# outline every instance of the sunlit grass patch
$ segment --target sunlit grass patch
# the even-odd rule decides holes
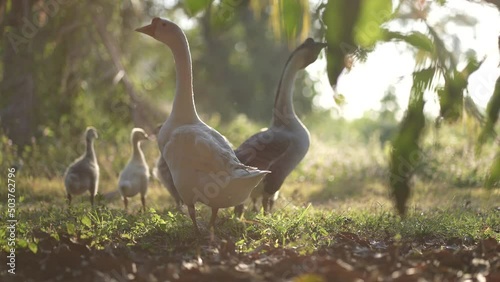
[[[243,220],[235,219],[230,208],[221,213],[215,229],[214,237],[236,242],[237,249],[244,252],[253,250],[263,245],[282,247],[298,248],[308,252],[335,242],[336,237],[343,232],[349,232],[370,240],[395,240],[416,241],[430,239],[442,239],[460,238],[472,242],[478,239],[492,237],[500,241],[500,213],[490,206],[480,207],[462,207],[454,205],[443,205],[438,208],[428,209],[412,208],[407,217],[402,219],[393,214],[392,207],[373,203],[366,205],[363,209],[358,206],[353,208],[347,203],[334,209],[316,208],[312,205],[298,206],[286,206],[276,209],[273,214],[264,216],[260,213],[246,212]],[[17,233],[21,241],[30,244],[35,244],[46,235],[60,241],[61,236],[84,243],[90,247],[98,249],[115,244],[157,252],[172,252],[180,248],[190,252],[195,252],[199,246],[206,244],[210,241],[210,231],[206,228],[202,228],[204,235],[200,237],[196,236],[190,220],[187,215],[170,208],[157,209],[149,208],[144,214],[138,210],[126,212],[121,208],[109,208],[103,205],[92,209],[86,202],[72,207],[42,204],[35,207],[31,205],[19,208]],[[200,205],[198,209],[202,227],[206,227],[209,217],[209,209]],[[6,240],[2,239],[2,249],[6,250]]]
[[[472,185],[481,182],[482,170],[476,170],[452,158],[458,156],[460,160],[470,157],[470,147],[465,147],[453,140],[442,150],[434,150],[431,165],[422,166],[414,179],[408,214],[403,220],[395,215],[387,179],[387,150],[372,137],[366,144],[348,134],[345,140],[330,138],[339,132],[329,131],[328,123],[320,123],[311,129],[312,137],[311,147],[305,158],[286,180],[280,191],[280,197],[272,214],[264,216],[248,207],[243,220],[235,219],[232,209],[221,209],[213,236],[207,227],[211,210],[202,204],[197,204],[197,213],[202,232],[202,236],[196,236],[187,212],[178,212],[171,197],[158,181],[152,179],[146,201],[147,211],[142,214],[139,197],[130,198],[128,211],[124,211],[123,203],[116,191],[118,173],[129,157],[130,150],[126,134],[122,135],[120,146],[101,140],[97,147],[102,154],[98,156],[102,171],[96,208],[91,209],[87,193],[74,198],[72,209],[67,206],[63,178],[64,169],[60,163],[50,164],[48,168],[59,168],[51,172],[32,170],[41,166],[27,166],[17,172],[16,189],[19,248],[34,251],[44,250],[47,236],[54,243],[67,239],[97,250],[113,246],[143,250],[148,252],[173,254],[180,250],[189,255],[199,255],[213,240],[217,243],[224,241],[234,250],[244,253],[264,251],[263,246],[293,249],[305,254],[336,243],[339,238],[353,234],[365,240],[404,241],[461,239],[471,243],[488,236],[500,240],[500,221],[498,209],[499,189],[487,190],[475,185],[457,187],[457,183],[473,175]],[[215,124],[236,145],[261,128],[240,115],[232,124]],[[153,166],[158,156],[157,145],[151,142],[144,146],[149,166]],[[1,236],[0,247],[6,251],[5,236]],[[445,164],[455,162],[449,173]],[[474,165],[479,166],[484,162],[477,157]],[[0,196],[6,198],[5,191],[1,189]],[[4,231],[6,222],[1,222],[0,227]],[[441,165],[440,170],[433,171],[437,164]],[[43,155],[38,151],[35,156],[39,158]]]
[[[412,211],[407,217],[402,219],[395,215],[391,209],[380,207],[374,207],[363,210],[355,209],[329,211],[322,209],[315,209],[310,206],[305,207],[281,209],[271,216],[263,216],[259,215],[250,218],[252,223],[246,230],[246,240],[239,241],[241,245],[248,249],[265,244],[278,247],[279,246],[300,247],[310,251],[319,247],[328,245],[333,242],[338,234],[344,232],[350,232],[368,240],[386,240],[423,241],[431,239],[437,239],[445,241],[453,238],[457,238],[471,242],[483,238],[493,237],[500,241],[499,227],[500,214],[490,209],[482,211],[447,208],[424,211]]]

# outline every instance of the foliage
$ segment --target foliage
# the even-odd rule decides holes
[[[305,251],[309,251],[335,241],[334,234],[340,232],[351,232],[373,240],[381,240],[399,235],[406,240],[413,241],[429,238],[459,238],[470,237],[470,241],[497,235],[493,229],[499,216],[489,211],[483,217],[470,210],[459,211],[454,209],[436,210],[425,212],[413,212],[403,221],[384,209],[348,212],[316,210],[310,206],[302,208],[286,208],[278,210],[273,217],[251,214],[247,214],[246,222],[236,222],[232,219],[225,219],[216,234],[236,239],[238,250],[245,252],[252,251],[262,245],[269,245],[277,247],[292,247],[297,246]],[[185,215],[169,209],[158,211],[153,208],[144,213],[127,213],[119,209],[110,209],[104,206],[93,210],[82,205],[69,209],[46,205],[30,210],[21,210],[17,216],[22,219],[17,226],[19,241],[36,244],[41,235],[50,237],[58,241],[67,236],[85,244],[92,248],[101,249],[111,244],[121,244],[154,252],[158,244],[164,244],[163,250],[174,253],[180,246],[204,243],[204,239],[195,237],[192,231],[191,221]],[[8,251],[6,236],[1,236],[1,250]],[[19,244],[21,249],[29,245]]]
[[[401,41],[406,43],[416,48],[416,49],[425,51],[431,54],[435,53],[435,47],[433,43],[429,37],[421,32],[413,31],[406,34],[399,32],[387,30],[383,39],[387,41]]]
[[[435,74],[435,69],[431,68],[414,73],[414,83],[411,91],[408,108],[406,114],[401,123],[400,131],[393,142],[393,151],[391,155],[390,170],[390,181],[393,194],[396,200],[396,206],[399,213],[404,215],[406,211],[406,202],[409,196],[410,190],[409,182],[415,168],[420,160],[419,141],[423,129],[425,125],[425,118],[423,113],[424,103],[424,99],[423,94],[425,90],[429,88],[431,81]]]
[[[187,14],[191,16],[195,16],[198,13],[204,10],[210,5],[212,1],[210,0],[196,1],[198,0],[186,0],[188,1],[184,1],[184,7],[186,11]]]
[[[13,145],[11,140],[8,139],[6,135],[0,134],[0,151],[2,152],[0,155],[0,170],[4,172],[7,172],[9,168],[15,167],[13,168],[19,169],[22,165],[23,164],[19,162],[17,158],[18,153],[17,150],[17,146]],[[1,134],[1,130],[0,128],[0,132]]]
[[[202,41],[198,43],[200,53],[195,53],[194,70],[194,87],[197,104],[201,110],[212,113],[216,112],[220,114],[222,121],[226,122],[243,113],[253,120],[269,122],[271,116],[275,93],[282,69],[291,50],[300,44],[308,30],[309,14],[304,12],[304,1],[271,1],[267,4],[273,6],[268,9],[264,2],[256,1],[222,1],[218,4],[214,3],[207,8],[201,17],[196,20],[199,25],[198,36]],[[312,109],[312,101],[317,92],[311,85],[311,80],[306,72],[301,71],[297,77],[295,88],[295,105],[298,113],[302,115],[310,113]],[[297,12],[302,22],[300,27],[290,27],[293,32],[304,31],[295,37],[287,37],[288,45],[277,35],[282,33],[281,27],[288,27],[290,23],[296,22]],[[288,16],[278,17],[274,16],[277,11]],[[270,24],[275,28],[274,33],[268,32]],[[219,81],[224,81],[224,83],[213,83]]]
[[[203,228],[203,236],[197,236],[192,229],[192,224],[186,215],[165,206],[165,200],[154,201],[146,212],[139,212],[139,205],[131,212],[125,212],[112,203],[92,209],[86,203],[80,203],[70,209],[64,207],[64,196],[33,202],[27,197],[20,201],[18,213],[16,257],[25,264],[15,274],[23,277],[43,277],[47,279],[57,276],[67,279],[108,275],[118,268],[137,277],[157,277],[166,271],[144,271],[143,267],[156,268],[167,263],[170,275],[186,275],[186,268],[212,269],[222,264],[228,267],[256,267],[247,273],[260,273],[273,277],[294,276],[313,271],[326,276],[319,267],[306,270],[298,268],[302,260],[308,258],[318,263],[325,259],[325,253],[330,254],[344,265],[354,265],[344,270],[361,277],[394,275],[394,268],[411,267],[411,262],[419,261],[424,266],[418,276],[447,275],[458,276],[457,270],[474,272],[479,270],[464,269],[474,259],[481,259],[490,264],[492,272],[498,263],[499,215],[493,210],[486,194],[484,198],[472,197],[472,205],[461,206],[461,199],[455,205],[437,190],[422,197],[447,202],[439,208],[422,210],[417,206],[409,212],[405,220],[395,216],[387,206],[373,202],[362,208],[347,209],[351,204],[345,203],[346,207],[332,210],[318,209],[309,205],[302,207],[287,206],[276,211],[272,217],[248,212],[241,222],[224,212],[213,234]],[[1,222],[0,227],[0,245],[2,254],[8,253],[6,237],[6,222]],[[444,250],[452,249],[454,253],[450,257],[463,256],[460,262],[450,261]],[[429,269],[429,259],[442,263],[440,270]],[[214,271],[193,272],[197,278],[222,272]],[[370,267],[371,271],[358,273],[352,271],[362,265]],[[393,258],[384,263],[388,268],[379,268],[381,264],[377,257]],[[202,212],[203,221],[208,221],[208,213]],[[72,272],[60,271],[66,267],[71,267]],[[479,252],[470,253],[471,249],[478,248]],[[9,275],[3,270],[0,276]],[[443,265],[452,268],[445,271]]]
[[[20,88],[4,88],[12,84],[7,72],[3,72],[2,97],[0,104],[3,132],[18,145],[31,147],[32,136],[39,145],[54,141],[46,139],[48,131],[52,136],[74,144],[86,126],[93,125],[100,131],[103,137],[121,136],[133,126],[144,127],[149,133],[166,118],[174,92],[174,75],[173,61],[164,48],[155,42],[146,40],[133,31],[142,23],[150,21],[153,16],[161,16],[183,22],[188,14],[197,25],[186,30],[193,52],[196,100],[201,111],[218,112],[225,123],[242,112],[254,120],[269,120],[278,79],[291,48],[302,42],[293,40],[290,49],[284,44],[277,44],[272,34],[266,32],[270,12],[265,8],[256,17],[248,1],[186,1],[167,6],[155,1],[144,1],[139,4],[127,0],[120,6],[111,1],[98,1],[88,5],[76,2],[64,2],[57,10],[49,14],[32,1],[16,2],[21,8],[12,9],[11,1],[5,1],[10,4],[3,10],[8,17],[15,17],[14,12],[22,11],[29,20],[36,16],[47,17],[47,21],[37,27],[33,40],[28,40],[29,45],[12,45],[10,40],[1,41],[0,52],[5,58],[23,59],[32,58],[25,67],[15,62],[3,62],[28,69],[36,86],[31,93],[17,93]],[[312,100],[316,93],[307,74],[301,73],[297,80],[297,113],[306,114],[312,110]],[[0,26],[8,31],[5,35],[7,39],[15,35],[23,36],[23,24],[0,18]],[[37,107],[27,108],[16,114],[15,108],[23,99],[37,101]],[[29,127],[18,133],[10,120],[24,119]],[[303,31],[308,31],[309,13],[304,13]],[[305,1],[298,7],[290,9],[281,5],[288,12],[303,11]],[[310,89],[308,96],[302,94],[305,87]],[[13,137],[21,133],[23,142]]]
[[[279,1],[270,1],[272,20],[271,25],[275,34],[278,39],[283,35],[288,39],[289,43],[293,43],[297,34],[298,34],[301,41],[305,40],[308,34],[310,26],[309,3],[307,0],[293,1],[277,0]]]
[[[361,264],[373,267],[370,275],[391,276],[397,263],[409,268],[408,258],[417,259],[429,267],[425,260],[447,261],[434,253],[445,256],[443,249],[453,248],[455,256],[470,249],[481,248],[484,241],[499,240],[499,215],[496,211],[498,192],[472,188],[486,175],[481,162],[471,166],[472,145],[466,153],[464,148],[468,135],[462,128],[452,125],[443,125],[444,138],[436,138],[424,131],[421,150],[424,156],[437,159],[423,162],[436,167],[417,166],[415,173],[418,178],[406,217],[402,219],[394,214],[387,196],[388,154],[379,141],[377,119],[361,119],[356,121],[334,120],[335,130],[331,130],[332,123],[331,114],[327,111],[307,116],[303,121],[311,129],[313,148],[285,183],[273,214],[266,216],[248,211],[242,221],[234,219],[232,209],[222,210],[213,237],[206,228],[202,228],[202,236],[195,235],[188,214],[176,210],[172,199],[158,182],[151,180],[146,212],[140,212],[140,201],[136,197],[129,201],[130,212],[125,212],[120,200],[108,200],[100,195],[96,209],[89,208],[87,197],[75,197],[73,208],[66,207],[61,169],[43,176],[40,172],[43,164],[50,170],[63,167],[76,156],[84,144],[49,143],[50,155],[68,154],[60,164],[43,158],[44,148],[33,146],[35,159],[18,171],[16,178],[17,220],[17,258],[24,263],[19,275],[36,275],[49,279],[54,276],[86,280],[124,271],[139,277],[146,275],[187,275],[187,267],[209,269],[224,266],[234,270],[237,265],[249,265],[251,274],[273,275],[278,278],[291,269],[296,276],[302,274],[300,263],[304,257],[322,261],[324,252],[333,254],[333,261],[341,260],[358,268]],[[111,139],[101,138],[95,142],[101,171],[100,192],[105,195],[116,190],[117,172],[126,164],[130,151],[127,135]],[[229,124],[223,123],[218,115],[203,117],[237,145],[262,127],[242,115]],[[156,145],[151,142],[143,144],[148,162],[151,166],[158,155]],[[497,260],[477,254],[466,253],[464,263],[455,265],[460,270],[474,258],[484,259],[494,266]],[[199,221],[203,227],[209,220],[209,208],[198,204]],[[0,224],[0,247],[4,255],[6,245],[5,222]],[[387,269],[378,269],[381,261],[374,256],[393,257]],[[494,153],[494,146],[486,143],[482,153],[487,161]],[[444,275],[442,271],[425,269],[419,275]],[[195,278],[222,272],[216,271],[195,272]],[[459,186],[461,179],[468,180],[477,177],[477,183]],[[6,160],[15,159],[15,151],[9,155],[2,155]],[[0,198],[6,199],[6,190],[0,190]],[[371,130],[372,136],[368,140],[365,130]],[[458,275],[452,268],[448,275]],[[143,271],[146,266],[156,271]],[[436,148],[436,139],[443,144]],[[41,264],[46,268],[40,275]],[[280,266],[279,261],[286,262],[286,266]],[[63,271],[68,266],[74,271]]]
[[[498,78],[496,83],[494,92],[487,106],[486,113],[486,123],[479,137],[479,146],[482,146],[487,140],[496,135],[494,131],[494,126],[497,122],[500,109],[500,78]]]
[[[290,177],[294,191],[301,191],[304,183],[310,184],[317,200],[325,195],[334,197],[341,184],[357,190],[356,181],[373,179],[378,183],[389,178],[398,211],[402,214],[407,210],[412,182],[446,180],[453,186],[479,186],[483,180],[487,186],[497,186],[500,173],[500,158],[495,158],[488,175],[483,168],[491,154],[492,144],[485,144],[494,134],[500,104],[498,82],[487,109],[487,117],[478,143],[487,147],[483,162],[480,155],[471,158],[471,132],[446,136],[439,143],[443,144],[459,135],[461,143],[447,146],[425,143],[433,122],[425,119],[424,111],[424,92],[429,91],[440,103],[440,116],[437,124],[462,120],[464,125],[471,125],[470,117],[476,119],[475,128],[484,122],[481,114],[466,91],[469,77],[481,66],[482,61],[467,54],[456,54],[447,49],[439,23],[429,23],[427,16],[430,6],[419,0],[422,8],[410,1],[402,1],[394,8],[389,0],[330,0],[320,5],[315,14],[310,14],[308,1],[179,1],[167,6],[156,1],[126,1],[121,5],[105,0],[86,5],[73,1],[53,15],[40,8],[44,1],[0,1],[0,11],[12,18],[41,16],[49,19],[36,30],[34,39],[24,46],[21,55],[15,55],[11,41],[4,40],[0,50],[4,62],[0,68],[3,74],[1,109],[3,131],[0,137],[2,167],[18,165],[22,174],[36,184],[40,177],[59,179],[68,163],[79,155],[82,131],[88,124],[97,127],[101,138],[97,143],[104,182],[114,188],[117,173],[125,162],[130,128],[138,126],[153,128],[167,116],[174,93],[173,59],[156,42],[144,40],[133,32],[134,28],[158,15],[188,23],[185,29],[191,44],[194,66],[196,101],[202,114],[211,113],[205,120],[224,133],[236,145],[269,122],[276,84],[289,51],[311,32],[321,32],[328,44],[327,57],[327,72],[332,85],[336,85],[342,72],[354,68],[356,60],[364,60],[377,45],[392,41],[405,42],[415,54],[416,63],[410,100],[397,134],[394,137],[396,118],[394,106],[352,122],[331,118],[329,112],[314,111],[312,101],[317,93],[307,73],[300,73],[296,84],[295,99],[298,112],[311,131],[315,128],[318,152],[309,153],[315,158],[306,159]],[[274,241],[284,245],[293,239],[290,234],[304,225],[305,212],[287,223],[283,218],[289,214],[277,215],[284,225],[268,221],[264,232],[270,232]],[[21,22],[0,18],[2,37],[24,30]],[[400,31],[390,27],[396,20],[424,26],[422,30]],[[14,124],[22,121],[29,123],[23,130],[22,142],[12,137]],[[16,112],[21,96],[37,102]],[[154,145],[147,145],[147,158],[153,160],[158,155]],[[93,219],[89,214],[77,220],[84,230]],[[20,85],[37,85],[27,90],[9,85],[14,80]],[[26,239],[22,245],[34,249],[33,242]],[[334,97],[339,105],[344,99],[339,92]],[[455,162],[457,158],[467,164],[442,165]],[[385,142],[392,139],[392,147],[387,147]],[[438,1],[439,5],[447,6],[447,1]],[[387,95],[388,105],[393,97]],[[262,230],[253,230],[262,236]],[[453,20],[464,15],[445,19]],[[138,233],[145,231],[137,226]]]
[[[494,92],[489,102],[486,110],[487,114],[486,122],[482,131],[479,137],[478,152],[480,152],[482,147],[487,140],[496,135],[494,127],[498,119],[498,115],[500,110],[500,78],[498,78],[496,84]],[[485,186],[489,188],[494,187],[500,180],[500,157],[498,153],[491,165],[489,175],[485,182]]]
[[[327,29],[325,36],[329,45],[328,52],[328,72],[331,84],[336,85],[339,76],[344,68],[348,69],[352,68],[352,58],[360,48],[371,48],[376,42],[397,40],[405,42],[421,53],[417,61],[417,67],[413,75],[413,85],[406,114],[400,125],[400,130],[393,143],[390,167],[390,181],[397,208],[401,215],[406,212],[406,204],[410,191],[410,180],[415,169],[415,165],[409,155],[419,156],[419,145],[425,124],[424,110],[424,91],[430,90],[438,97],[440,105],[440,117],[448,121],[454,122],[464,118],[463,113],[467,111],[482,123],[482,117],[473,102],[465,93],[469,76],[477,70],[482,64],[470,55],[467,59],[467,66],[462,70],[458,70],[456,59],[462,54],[453,54],[448,51],[437,29],[428,23],[427,14],[432,3],[412,3],[401,1],[393,12],[391,5],[392,1],[372,1],[368,4],[362,1],[339,1],[329,0],[322,16]],[[425,34],[419,31],[399,32],[386,27],[390,22],[399,19],[403,19],[408,22],[423,23],[426,28]],[[438,77],[444,77],[444,86],[438,86],[434,81]],[[493,164],[492,178],[496,175],[497,167]],[[485,132],[491,132],[491,124],[488,124]],[[373,27],[367,37],[367,26]],[[441,5],[446,5],[446,1],[442,1]],[[498,112],[490,106],[490,110]],[[493,95],[492,101],[497,98]]]
[[[354,56],[359,48],[369,49],[374,47],[375,43],[383,37],[383,31],[380,26],[392,17],[392,1],[388,0],[362,1],[364,0],[349,1],[345,0],[331,0],[327,2],[326,7],[323,13],[323,20],[327,28],[325,36],[328,44],[327,59],[328,64],[327,69],[331,85],[336,85],[339,77],[344,67],[350,68],[349,57]]]

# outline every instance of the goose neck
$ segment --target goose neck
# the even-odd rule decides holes
[[[192,70],[192,61],[188,42],[184,33],[179,29],[177,35],[178,39],[168,44],[172,51],[175,63],[176,77],[176,89],[172,112],[170,115],[187,123],[198,120],[194,102]]]
[[[94,139],[87,139],[86,142],[86,152],[85,157],[91,159],[95,160],[96,158],[94,147]]]
[[[142,161],[144,159],[144,155],[140,147],[140,142],[138,141],[132,143],[133,151],[132,156],[132,160]]]
[[[294,108],[293,103],[293,96],[294,84],[299,67],[296,58],[296,56],[292,56],[286,64],[281,77],[276,94],[274,107],[273,112],[273,117],[272,124],[276,126],[284,126],[289,125],[293,121],[297,119]]]

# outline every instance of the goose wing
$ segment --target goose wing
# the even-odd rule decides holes
[[[173,131],[169,142],[166,144],[162,154],[170,167],[181,165],[201,172],[207,172],[230,171],[239,168],[243,166],[236,157],[233,151],[223,136],[213,129],[203,124],[196,124],[194,125],[186,125],[179,127]],[[171,164],[176,163],[172,166]]]
[[[80,157],[82,158],[77,159],[74,163],[69,166],[66,172],[66,174],[74,174],[79,176],[80,177],[89,177],[96,173],[96,171],[98,168],[97,164],[89,161],[88,159],[84,158]]]
[[[178,207],[182,205],[182,201],[177,190],[173,181],[171,173],[169,168],[163,157],[162,158],[161,154],[157,161],[154,172],[155,177],[160,180],[160,181],[166,188],[170,193],[174,199]]]
[[[237,157],[243,164],[263,169],[267,169],[275,162],[285,155],[291,145],[291,141],[286,132],[279,131],[277,130],[267,129],[252,136],[240,145],[235,151]]]

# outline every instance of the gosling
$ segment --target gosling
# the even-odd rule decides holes
[[[94,198],[98,191],[99,173],[99,168],[94,147],[94,140],[98,138],[97,130],[93,127],[87,127],[85,132],[86,146],[86,150],[84,154],[73,162],[67,169],[65,173],[64,180],[67,196],[68,204],[70,207],[72,200],[72,195],[80,195],[87,191],[90,191],[90,201],[92,206],[94,206]]]
[[[143,129],[139,128],[134,128],[131,133],[132,155],[127,165],[120,174],[119,178],[118,189],[121,195],[126,209],[128,208],[128,197],[132,197],[140,193],[143,211],[145,211],[145,198],[148,188],[148,184],[150,175],[148,166],[140,146],[141,141],[150,139]]]

